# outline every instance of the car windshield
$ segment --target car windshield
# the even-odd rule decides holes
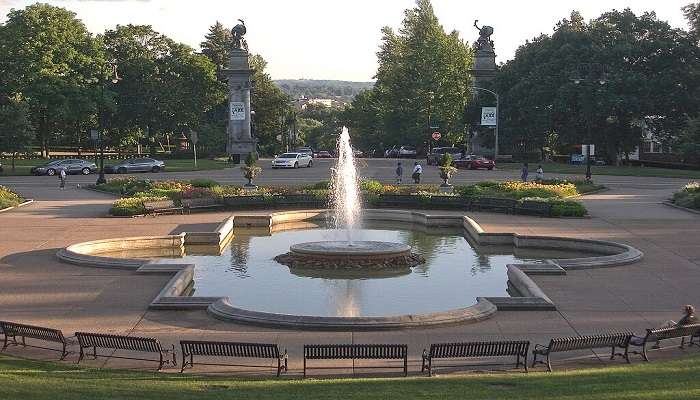
[[[403,147],[404,150],[408,150],[411,151],[416,149],[412,146],[403,146]]]
[[[295,158],[297,157],[297,153],[285,153],[281,155],[280,154],[279,158]]]

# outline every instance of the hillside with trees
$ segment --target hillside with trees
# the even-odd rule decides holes
[[[287,94],[293,98],[324,98],[335,99],[347,102],[352,101],[357,94],[364,90],[370,89],[374,86],[374,82],[358,82],[334,80],[323,80],[303,79],[295,80],[285,79],[273,81]]]

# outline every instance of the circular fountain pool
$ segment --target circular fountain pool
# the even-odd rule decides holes
[[[478,296],[509,296],[506,271],[506,264],[539,262],[544,259],[581,257],[580,253],[545,250],[526,250],[500,246],[475,249],[464,237],[461,229],[433,228],[417,225],[401,225],[382,223],[367,223],[363,229],[358,230],[357,237],[365,241],[390,241],[402,249],[409,247],[424,258],[425,262],[414,267],[396,271],[361,269],[348,271],[336,269],[290,268],[275,261],[275,257],[288,251],[290,247],[300,243],[341,240],[344,233],[321,225],[309,228],[280,231],[272,233],[237,229],[234,237],[221,254],[207,255],[197,247],[188,248],[182,258],[159,258],[160,263],[195,263],[193,296],[228,296],[231,306],[238,309],[274,314],[322,317],[381,317],[426,314],[464,308],[474,305]],[[121,257],[157,258],[155,253],[128,253],[115,254]]]

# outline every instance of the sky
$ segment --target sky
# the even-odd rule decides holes
[[[236,25],[238,17],[245,20],[248,32],[246,36],[251,52],[261,54],[268,62],[267,72],[275,79],[334,79],[356,81],[371,81],[377,69],[376,53],[380,44],[381,28],[387,25],[396,29],[401,25],[404,10],[415,5],[415,0],[193,0],[46,0],[45,2],[73,10],[92,33],[100,33],[119,24],[146,24],[177,41],[185,43],[199,50],[199,45],[210,27],[218,20],[228,27]],[[526,41],[543,33],[551,34],[557,21],[569,16],[572,10],[578,10],[587,21],[608,10],[630,8],[638,14],[647,11],[655,11],[659,19],[667,21],[675,28],[688,28],[680,8],[692,0],[499,0],[479,1],[457,0],[432,0],[435,12],[446,31],[458,30],[463,41],[471,43],[479,36],[473,25],[474,21],[494,27],[494,39],[498,63],[505,62],[513,57],[516,49]],[[4,22],[10,8],[22,8],[35,2],[27,0],[0,0],[0,22]]]

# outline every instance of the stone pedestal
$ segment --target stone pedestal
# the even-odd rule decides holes
[[[233,48],[227,68],[222,71],[228,80],[229,98],[227,136],[227,154],[229,158],[237,162],[241,162],[251,153],[256,152],[257,139],[251,136],[251,77],[254,71],[250,68],[248,51]]]
[[[495,52],[491,49],[475,49],[474,67],[472,73],[474,80],[474,86],[479,87],[489,87],[488,82],[492,81],[495,78],[496,72]]]

